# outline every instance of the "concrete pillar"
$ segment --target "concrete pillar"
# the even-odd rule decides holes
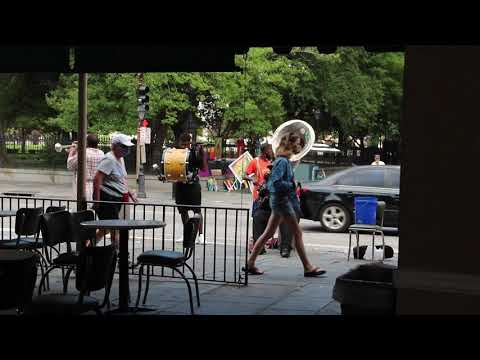
[[[397,314],[480,314],[480,232],[477,226],[479,222],[480,182],[477,172],[480,147],[480,46],[414,46],[406,49],[404,112],[401,126],[402,144],[400,242],[399,269],[396,280],[398,289]]]

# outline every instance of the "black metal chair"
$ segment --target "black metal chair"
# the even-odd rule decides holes
[[[85,247],[87,240],[91,241],[93,247],[95,243],[95,239],[96,231],[91,229],[86,229],[80,225],[82,222],[95,220],[95,213],[91,210],[85,210],[77,212],[71,213],[70,212],[70,216],[71,242],[76,244],[75,252],[72,252],[72,254],[77,256]],[[72,261],[71,265],[64,277],[64,293],[68,292],[67,291],[68,285],[68,281],[71,273],[74,269],[76,264]]]
[[[43,207],[39,207],[37,208],[21,208],[17,210],[15,222],[15,232],[18,237],[14,240],[10,240],[0,241],[0,249],[19,250],[26,250],[31,251],[39,255],[39,263],[42,275],[44,274],[44,266],[48,265],[42,253],[43,251],[43,241],[39,238],[41,217],[43,213]]]
[[[44,245],[41,250],[44,255],[43,259],[45,263],[45,268],[48,268],[49,265],[51,265],[51,260],[49,260],[53,258],[53,251],[55,251],[58,257],[61,251],[60,247],[60,243],[58,248],[51,246],[46,246],[43,240],[43,234],[42,227],[43,217],[40,222],[40,234],[38,240],[40,242]],[[44,213],[52,213],[66,210],[66,206],[48,206]],[[47,275],[46,282],[46,288],[44,284],[44,288],[49,289],[49,279]],[[62,278],[64,275],[64,271],[62,267]]]
[[[62,278],[64,286],[64,294],[66,291],[64,271],[65,267],[69,269],[75,266],[78,262],[78,253],[73,252],[71,248],[71,232],[70,213],[67,211],[59,211],[57,212],[47,213],[42,216],[41,227],[41,231],[45,248],[47,263],[48,261],[48,266],[45,272],[42,276],[39,286],[38,293],[40,296],[42,287],[50,272],[57,268],[62,268]],[[58,252],[57,256],[55,258],[51,258],[51,252],[49,257],[48,248],[52,248],[65,242],[67,246],[67,251],[63,253]]]
[[[136,303],[136,307],[138,308],[141,294],[142,278],[144,266],[147,266],[147,276],[146,287],[143,302],[145,304],[149,288],[150,276],[150,268],[156,266],[168,267],[179,273],[187,285],[189,296],[191,314],[194,315],[191,287],[189,282],[182,271],[178,269],[183,266],[187,267],[192,274],[195,283],[197,300],[198,306],[200,306],[200,301],[198,283],[196,275],[191,267],[187,263],[193,253],[195,242],[199,228],[200,218],[197,214],[188,220],[184,227],[184,234],[183,243],[184,251],[182,252],[159,250],[154,250],[143,252],[137,259],[139,267],[140,265],[139,276],[138,293]]]
[[[383,251],[383,255],[382,260],[386,259],[385,258],[385,245],[383,227],[384,215],[386,204],[384,201],[377,201],[376,220],[376,224],[372,225],[364,224],[353,224],[348,228],[349,232],[349,245],[347,262],[350,258],[352,238],[352,233],[355,233],[356,239],[357,259],[360,257],[359,237],[360,233],[372,235],[372,260],[374,259],[375,241],[375,234],[380,234],[382,238]]]
[[[14,240],[0,241],[0,249],[22,249],[37,250],[42,249],[43,245],[42,241],[39,238],[39,233],[41,217],[43,213],[43,208],[22,208],[17,210],[15,222],[15,232],[18,237]],[[27,236],[34,236],[33,240]]]
[[[94,311],[98,315],[102,315],[101,309],[109,302],[110,291],[113,279],[117,257],[116,251],[112,245],[101,247],[91,247],[83,249],[80,253],[78,263],[76,267],[76,287],[79,292],[78,294],[48,294],[35,297],[25,311],[24,315],[52,315],[57,316],[80,315],[87,312]],[[104,301],[100,304],[97,299],[89,295],[92,292],[101,290],[105,289]]]
[[[66,207],[64,206],[49,206],[45,211],[45,213],[51,213],[55,212],[64,211],[66,210]]]

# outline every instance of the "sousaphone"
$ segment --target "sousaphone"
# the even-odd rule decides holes
[[[301,120],[295,119],[286,122],[280,125],[275,131],[273,135],[272,144],[272,148],[275,154],[277,150],[282,138],[287,135],[293,133],[299,136],[304,139],[305,144],[301,152],[297,154],[292,155],[290,159],[291,162],[297,162],[301,160],[310,150],[312,148],[315,141],[315,134],[313,129],[310,124]]]

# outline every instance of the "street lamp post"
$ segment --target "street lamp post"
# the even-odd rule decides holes
[[[145,118],[146,113],[149,109],[148,101],[149,103],[149,96],[146,94],[149,92],[149,88],[145,86],[144,77],[144,73],[139,73],[138,76],[138,105],[137,109],[139,122],[137,132],[136,156],[137,170],[137,182],[138,186],[137,197],[142,198],[146,198],[144,169],[142,161],[141,152],[142,149],[141,146],[146,146],[141,144],[141,127],[143,126],[143,122]]]

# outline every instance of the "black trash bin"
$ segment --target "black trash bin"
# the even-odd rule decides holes
[[[341,304],[342,315],[385,315],[390,316],[395,315],[395,306],[396,292],[393,286],[393,274],[398,267],[380,263],[369,264],[361,265],[356,268],[337,278],[335,284],[333,291],[333,298]]]
[[[0,310],[15,308],[22,310],[31,302],[37,276],[37,270],[38,256],[31,252],[11,250],[0,250]]]

